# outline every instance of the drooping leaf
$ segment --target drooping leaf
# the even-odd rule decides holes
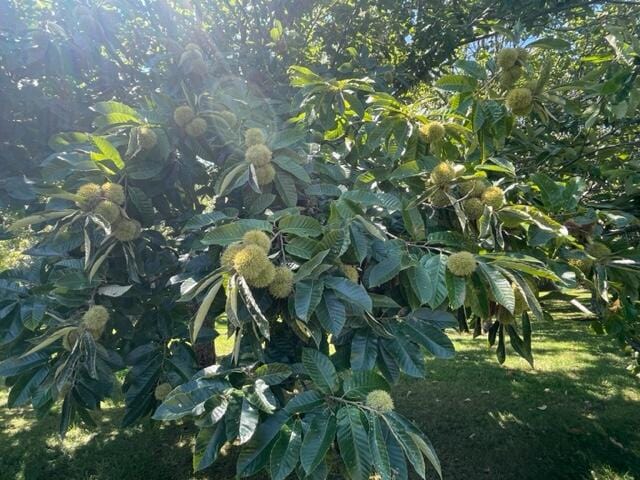
[[[309,474],[315,470],[321,463],[324,459],[335,438],[337,424],[335,415],[331,414],[325,415],[321,414],[313,417],[311,424],[305,434],[300,451],[300,461],[305,472]]]
[[[346,406],[339,409],[337,413],[337,438],[341,456],[346,470],[352,480],[368,480],[372,463],[367,430],[362,419],[362,414],[358,408],[351,406]]]
[[[293,471],[298,463],[302,441],[302,428],[300,420],[296,420],[291,427],[286,425],[281,429],[280,433],[273,446],[270,455],[270,475],[272,480],[285,480]]]
[[[269,457],[272,445],[281,428],[289,419],[290,415],[287,411],[283,409],[272,415],[259,425],[250,441],[243,446],[238,457],[236,468],[237,474],[241,477],[247,477],[255,474],[265,467],[269,461]]]

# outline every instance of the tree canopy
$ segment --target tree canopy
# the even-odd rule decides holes
[[[0,5],[0,165],[0,204],[6,214],[1,238],[30,237],[25,259],[0,274],[0,374],[11,388],[9,407],[31,404],[41,416],[61,401],[60,433],[73,422],[93,423],[91,412],[122,390],[126,407],[123,428],[149,416],[165,422],[191,417],[199,429],[194,454],[195,471],[211,466],[225,443],[240,447],[236,473],[244,478],[265,470],[272,479],[298,478],[404,479],[411,468],[423,479],[429,464],[440,474],[439,460],[425,433],[395,411],[390,389],[401,375],[423,378],[429,357],[450,358],[456,352],[445,331],[456,327],[486,339],[501,363],[510,350],[534,365],[535,321],[546,317],[538,298],[560,298],[593,315],[593,330],[639,352],[638,295],[640,291],[639,210],[640,5],[631,1],[391,1],[387,0],[152,2],[112,0],[87,4],[75,1],[11,2]],[[212,343],[217,335],[233,337],[233,352],[217,356]],[[591,305],[582,305],[572,294],[577,287],[591,291]]]

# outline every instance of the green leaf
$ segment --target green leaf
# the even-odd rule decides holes
[[[278,385],[291,376],[292,372],[291,367],[283,363],[270,363],[258,367],[255,372],[256,376],[268,385]]]
[[[302,237],[316,237],[322,234],[322,228],[320,223],[315,219],[311,217],[301,215],[293,216],[287,216],[281,219],[278,224],[278,227],[281,232],[296,235]]]
[[[332,261],[337,259],[337,258],[345,253],[349,245],[350,239],[344,230],[340,229],[341,230],[331,230],[325,233],[324,235],[317,245],[317,251],[329,250],[329,253],[327,257],[327,262]]]
[[[446,283],[446,257],[440,254],[439,255],[425,256],[420,260],[420,264],[424,269],[426,276],[426,280],[428,284],[428,289],[432,294],[427,303],[433,308],[437,308],[447,297],[448,293]]]
[[[345,278],[341,277],[326,277],[325,282],[326,286],[334,290],[338,296],[351,304],[360,308],[368,312],[371,312],[373,305],[372,301],[363,285],[356,284]]]
[[[243,398],[240,417],[239,428],[239,437],[238,435],[239,444],[243,444],[249,441],[255,432],[258,424],[259,418],[258,410],[251,405],[247,398]]]
[[[289,207],[296,207],[298,199],[297,190],[293,177],[286,173],[279,171],[274,180],[275,187],[284,203]]]
[[[315,315],[322,326],[326,331],[336,336],[339,335],[346,322],[346,311],[344,303],[338,299],[334,292],[330,290],[324,290],[323,297],[315,311]]]
[[[482,275],[488,283],[496,301],[507,309],[510,313],[514,314],[515,304],[515,296],[510,283],[502,274],[493,267],[487,264],[479,262],[478,266]]]
[[[351,367],[354,371],[361,370],[368,370],[372,369],[376,361],[378,346],[378,338],[366,330],[359,329],[354,336],[351,344],[350,363]]]
[[[304,141],[306,137],[307,133],[304,129],[296,128],[289,128],[289,129],[280,131],[278,132],[272,142],[270,142],[270,147],[274,150],[289,147],[296,144]],[[291,69],[296,68],[304,68],[302,67],[291,67]]]
[[[368,480],[372,462],[367,431],[362,421],[360,410],[352,406],[348,406],[340,409],[337,414],[337,437],[341,458],[342,456],[344,466],[351,480]]]
[[[528,282],[521,276],[513,272],[512,275],[524,296],[527,303],[529,307],[535,316],[539,321],[544,321],[544,313],[542,308],[534,292]]]
[[[337,186],[333,184],[324,184],[315,184],[311,185],[306,188],[305,193],[310,196],[317,196],[338,197],[342,194],[342,190]]]
[[[334,394],[338,392],[340,382],[335,367],[329,358],[315,349],[304,348],[302,354],[302,363],[306,372],[319,390],[326,394]]]
[[[21,358],[25,358],[49,346],[59,340],[72,330],[76,330],[77,327],[70,326],[68,327],[64,327],[52,333],[40,341],[39,340],[38,344],[23,354],[22,353]]]
[[[17,357],[11,357],[0,362],[0,377],[12,377],[46,363],[49,359],[49,353],[45,352],[37,352],[29,355],[24,355]]]
[[[298,463],[302,441],[302,428],[300,420],[296,420],[291,429],[286,425],[282,428],[278,437],[274,444],[270,454],[270,474],[271,480],[285,480],[293,471]]]
[[[13,232],[28,226],[37,224],[66,217],[74,214],[77,210],[69,209],[58,211],[48,211],[24,217],[12,223],[8,229],[8,231]]]
[[[212,428],[202,428],[198,433],[195,442],[193,457],[193,469],[197,472],[202,470],[212,465],[216,461],[220,449],[227,439],[224,423],[220,423]]]
[[[206,318],[208,312],[223,282],[221,277],[209,290],[203,300],[198,309],[191,328],[191,339],[192,343],[195,343]]]
[[[466,282],[464,278],[452,274],[447,269],[445,277],[449,300],[450,309],[457,309],[464,304],[466,293]]]
[[[391,173],[388,180],[396,180],[413,177],[417,176],[422,175],[423,171],[416,161],[410,161],[402,164]]]
[[[402,210],[402,214],[405,227],[411,236],[413,240],[420,241],[426,239],[426,231],[425,224],[419,209],[415,206],[411,207],[405,205]]]
[[[401,336],[398,336],[392,340],[383,340],[383,347],[393,358],[397,363],[403,372],[412,377],[417,378],[424,378],[424,361],[423,354],[415,344],[409,342]]]
[[[506,358],[506,351],[504,335],[504,326],[501,324],[499,324],[498,331],[498,345],[496,351],[496,356],[500,364],[503,364]]]
[[[286,242],[285,249],[288,254],[304,259],[310,259],[318,250],[318,242],[309,238],[296,237]]]
[[[126,116],[131,117],[140,121],[142,120],[139,114],[136,110],[129,106],[123,103],[115,101],[105,101],[103,102],[99,102],[92,106],[91,109],[98,113],[103,115],[116,114],[121,114]]]
[[[382,432],[382,426],[379,419],[376,415],[370,415],[369,418],[370,431],[369,436],[370,449],[372,454],[372,461],[375,471],[381,478],[381,480],[394,480],[393,472],[387,447],[387,443],[383,437]]]
[[[242,185],[246,184],[249,179],[250,171],[249,165],[245,162],[243,162],[232,167],[222,172],[218,177],[215,186],[215,190],[218,195],[221,196],[229,193]]]
[[[356,223],[352,223],[349,228],[350,238],[350,243],[359,264],[361,264],[368,255],[369,247],[369,243],[365,234],[362,227],[361,227]]]
[[[272,227],[270,223],[262,220],[248,219],[238,220],[238,221],[219,226],[212,229],[206,233],[201,241],[205,245],[218,245],[225,246],[237,241],[241,240],[243,236],[247,231],[255,229],[270,232]]]
[[[421,308],[412,312],[411,316],[421,322],[426,323],[440,330],[447,328],[458,328],[458,322],[455,316],[451,312],[440,310],[433,310],[425,308]]]
[[[401,445],[394,436],[385,419],[384,423],[381,422],[383,433],[383,437],[388,450],[389,458],[394,476],[392,480],[407,480],[409,477],[409,471],[405,454]]]
[[[481,80],[485,80],[487,77],[485,68],[477,62],[471,60],[461,59],[454,62],[454,67],[460,68],[462,70],[466,73],[477,79]]]
[[[394,278],[399,272],[401,268],[401,260],[402,258],[400,252],[396,251],[391,251],[390,255],[380,262],[376,264],[368,270],[368,284],[369,288],[374,288]]]
[[[98,294],[101,295],[115,298],[123,295],[129,291],[134,285],[105,285],[98,288]]]
[[[164,420],[162,421],[176,420],[188,415],[199,415],[204,413],[204,405],[206,401],[230,387],[228,382],[218,379],[213,379],[199,378],[183,384],[173,390],[156,410],[153,416],[154,420]]]
[[[297,283],[311,276],[322,263],[329,253],[329,250],[323,250],[314,255],[310,260],[301,265],[294,275],[294,282]]]
[[[394,424],[400,427],[410,435],[415,444],[422,453],[430,462],[438,474],[440,478],[442,478],[442,474],[440,462],[434,448],[428,438],[415,426],[405,418],[396,412],[390,412],[386,418],[391,418]]]
[[[534,367],[534,360],[531,351],[527,348],[525,343],[518,333],[514,325],[509,324],[505,327],[509,336],[511,345],[515,352],[529,363],[531,367]]]
[[[246,477],[256,474],[266,466],[269,460],[269,456],[272,445],[281,428],[289,419],[290,415],[287,411],[283,409],[270,416],[258,426],[255,433],[251,439],[241,450],[237,460],[236,471],[239,476]]]
[[[45,365],[36,370],[32,370],[19,377],[11,387],[7,401],[7,406],[10,408],[20,407],[26,405],[31,399],[50,372],[49,367]]]
[[[111,160],[118,169],[121,169],[125,166],[120,154],[116,148],[104,137],[93,135],[92,134],[91,139],[94,145],[98,148],[99,152],[91,152],[91,160],[99,164],[101,162],[105,160]]]
[[[369,293],[373,303],[373,308],[392,309],[399,309],[401,308],[399,304],[391,298],[389,296],[372,293]]]
[[[146,343],[132,350],[127,357],[127,364],[131,366],[124,383],[123,388],[125,396],[125,414],[122,420],[123,427],[129,426],[141,417],[153,411],[157,403],[154,397],[154,389],[158,382],[162,367],[163,352],[157,345],[152,343]],[[165,413],[170,414],[172,409],[167,409]]]
[[[269,387],[263,379],[256,379],[252,388],[245,388],[245,398],[253,405],[265,412],[270,414],[274,412],[277,407],[277,401]]]
[[[320,279],[308,279],[296,283],[294,300],[296,316],[306,322],[314,312],[321,300],[324,289],[324,282]]]
[[[416,472],[422,479],[426,479],[426,469],[424,459],[422,453],[404,424],[399,421],[393,411],[383,416],[389,429],[396,440],[400,445],[404,453]]]
[[[551,37],[544,37],[527,44],[527,48],[532,47],[543,49],[548,49],[562,51],[571,49],[571,43],[568,42],[562,39]]]
[[[308,474],[312,473],[324,459],[333,442],[336,432],[337,426],[336,417],[332,414],[319,414],[314,416],[304,437],[300,451],[300,460],[305,472]]]
[[[390,387],[387,381],[379,374],[371,370],[363,370],[359,371],[353,371],[344,379],[343,387],[344,397],[353,400],[363,400],[367,395],[369,393],[375,390],[383,390],[388,391]]]
[[[443,90],[457,92],[471,92],[475,90],[478,81],[474,78],[469,76],[451,74],[449,75],[445,75],[439,78],[435,83],[436,87]]]
[[[412,319],[405,321],[402,325],[408,337],[421,345],[438,358],[452,358],[455,354],[455,350],[452,342],[441,330],[423,322],[418,322]]]
[[[316,409],[324,403],[324,398],[317,390],[307,390],[293,397],[286,405],[284,409],[291,415],[298,413],[310,412]]]
[[[273,160],[280,168],[286,171],[295,177],[299,180],[305,183],[311,183],[311,179],[309,175],[305,169],[298,163],[290,157],[282,156],[276,156]]]
[[[154,220],[154,210],[152,201],[142,189],[129,186],[127,190],[128,190],[131,201],[140,214],[143,224],[152,224]]]

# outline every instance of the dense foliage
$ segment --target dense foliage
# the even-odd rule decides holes
[[[61,433],[75,420],[92,425],[91,411],[121,388],[126,402],[125,427],[148,415],[164,422],[191,417],[198,427],[193,468],[209,467],[225,444],[240,447],[236,474],[247,477],[265,469],[274,480],[296,473],[299,478],[407,478],[409,467],[425,478],[425,459],[440,473],[438,458],[424,433],[396,412],[389,391],[402,374],[418,378],[425,376],[425,354],[447,359],[455,354],[445,329],[458,328],[486,336],[501,363],[511,349],[532,364],[532,322],[546,315],[537,301],[541,293],[562,298],[596,314],[593,327],[640,351],[637,310],[640,276],[638,243],[640,56],[637,7],[620,2],[604,5],[591,2],[527,2],[531,12],[516,18],[509,2],[466,2],[468,12],[441,1],[426,9],[421,2],[277,2],[139,3],[114,0],[89,7],[75,2],[14,2],[3,5],[8,23],[2,31],[0,79],[4,178],[0,184],[3,206],[22,217],[5,225],[4,237],[31,235],[27,261],[0,273],[0,374],[11,388],[10,407],[31,403],[41,416],[61,400]],[[218,334],[233,337],[233,352],[217,358],[212,341]],[[579,285],[592,291],[592,305],[584,306],[569,295]]]

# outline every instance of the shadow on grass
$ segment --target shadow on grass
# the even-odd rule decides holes
[[[640,393],[638,382],[623,369],[624,361],[615,355],[616,349],[608,346],[608,340],[584,334],[584,325],[558,325],[554,323],[543,326],[536,340],[543,347],[534,351],[539,366],[533,371],[513,355],[502,368],[498,365],[493,352],[480,347],[466,335],[455,336],[459,353],[456,361],[430,361],[429,378],[423,381],[403,380],[395,393],[397,409],[409,417],[428,434],[440,456],[445,478],[458,479],[627,479],[640,478]]]
[[[638,382],[623,369],[624,362],[606,340],[585,332],[586,325],[569,322],[554,322],[536,326],[534,342],[537,369],[533,370],[512,354],[502,368],[497,364],[493,351],[487,350],[481,339],[473,340],[468,335],[453,335],[459,355],[452,361],[429,360],[427,380],[404,379],[393,392],[398,411],[414,421],[428,434],[440,455],[445,479],[466,480],[487,479],[604,480],[640,478],[640,394]],[[203,474],[192,475],[191,456],[194,429],[186,424],[160,424],[150,421],[126,430],[116,429],[123,412],[119,406],[109,405],[95,417],[99,427],[94,431],[74,427],[63,442],[57,436],[57,416],[53,415],[37,423],[30,409],[12,410],[2,408],[6,402],[6,391],[0,390],[0,479],[174,480],[201,479],[229,480],[234,478],[234,457],[231,453]]]
[[[7,396],[0,398],[0,480],[49,480],[54,479],[77,480],[81,479],[104,480],[184,480],[198,478],[227,480],[233,478],[235,458],[224,458],[214,467],[201,476],[192,474],[191,456],[195,428],[187,424],[161,424],[148,419],[135,427],[122,430],[117,428],[123,413],[123,408],[112,406],[94,415],[98,428],[91,430],[79,427],[72,427],[63,441],[57,434],[57,414],[37,422],[31,409],[18,409],[10,410],[3,408]]]

